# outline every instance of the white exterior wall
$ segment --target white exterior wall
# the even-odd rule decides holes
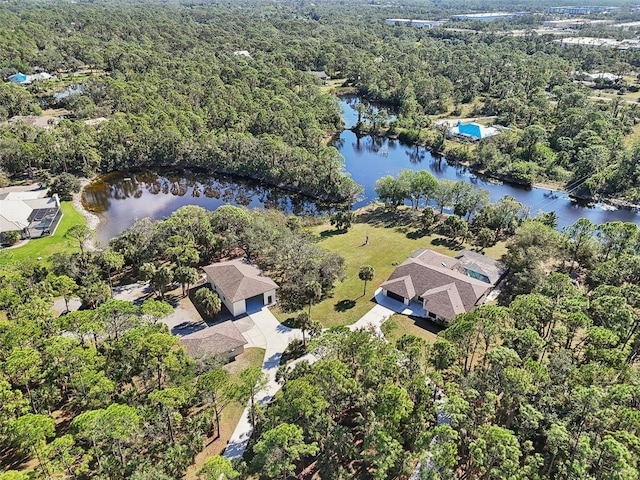
[[[232,308],[229,309],[233,315],[234,317],[246,313],[246,304],[245,300],[241,300],[232,304]]]
[[[265,305],[269,305],[274,304],[277,302],[276,297],[276,290],[274,289],[263,294],[263,304]],[[271,296],[271,302],[269,302],[269,296]]]
[[[207,274],[207,279],[213,291],[218,295],[222,302],[224,304],[234,317],[242,314],[246,313],[246,304],[244,300],[232,303],[220,292],[215,284]]]

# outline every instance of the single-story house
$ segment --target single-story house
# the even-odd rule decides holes
[[[180,344],[186,348],[186,351],[191,357],[196,358],[209,355],[218,356],[230,361],[244,352],[244,346],[248,343],[233,321],[228,320],[203,329],[195,332],[180,339]]]
[[[443,255],[427,249],[420,249],[396,268],[387,281],[381,284],[383,295],[408,305],[412,302],[418,302],[424,311],[425,318],[446,323],[458,314],[464,313],[485,302],[488,295],[504,275],[505,270],[501,263],[476,252],[463,251],[454,258]]]
[[[324,82],[326,82],[329,78],[325,71],[312,71],[308,73],[316,76],[322,80]]]
[[[14,116],[8,119],[8,123],[16,123],[21,121],[27,125],[44,129],[48,129],[52,126],[57,124],[61,121],[61,117],[48,115],[40,116],[26,115],[28,116]]]
[[[11,192],[0,195],[0,239],[4,238],[4,233],[11,231],[19,231],[23,238],[35,238],[54,233],[62,217],[62,212],[59,198],[56,193],[51,197],[40,197],[44,191],[28,191],[24,192]]]
[[[459,121],[457,125],[447,130],[447,135],[450,137],[456,137],[462,139],[476,141],[494,136],[498,134],[499,130],[494,127],[489,127],[476,123],[461,124]]]
[[[251,264],[244,258],[238,258],[233,260],[212,264],[203,268],[205,272],[213,290],[218,294],[222,302],[228,309],[234,317],[241,315],[251,310],[276,303],[276,290],[279,286],[255,266]]]

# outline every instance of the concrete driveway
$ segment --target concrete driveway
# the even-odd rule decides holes
[[[291,341],[297,338],[302,338],[301,331],[292,329],[281,324],[266,306],[259,311],[234,321],[251,346],[265,348],[265,354],[262,369],[268,378],[267,386],[258,394],[256,399],[259,404],[263,405],[269,402],[281,387],[275,379],[282,354]],[[223,456],[230,460],[239,458],[243,455],[253,431],[249,418],[249,404],[248,404],[225,449]]]

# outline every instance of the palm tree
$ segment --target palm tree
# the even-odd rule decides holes
[[[311,308],[312,304],[319,300],[322,296],[322,287],[320,283],[316,281],[310,281],[305,286],[305,295],[309,302],[309,308],[308,315],[310,316],[311,312]]]
[[[301,312],[298,316],[294,318],[293,326],[302,330],[303,338],[303,346],[307,347],[306,346],[306,332],[310,330],[313,326],[313,322],[310,317],[306,312]]]
[[[186,266],[176,268],[174,275],[174,279],[181,284],[182,290],[182,296],[185,297],[186,296],[186,292],[190,286],[198,280],[198,273],[195,268]]]
[[[206,315],[212,317],[219,313],[222,307],[221,301],[218,295],[212,291],[207,288],[201,288],[196,292],[195,297],[196,302],[200,305]]]
[[[364,281],[364,285],[363,296],[366,295],[366,290],[367,282],[373,280],[375,273],[374,267],[370,265],[364,265],[360,267],[358,275],[360,280]]]

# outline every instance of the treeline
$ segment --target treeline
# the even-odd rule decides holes
[[[0,166],[10,174],[20,174],[28,169],[46,169],[56,174],[63,170],[83,175],[147,164],[195,165],[253,178],[331,200],[351,200],[358,189],[343,173],[342,159],[325,140],[341,126],[335,99],[319,91],[317,79],[305,72],[324,69],[367,98],[395,106],[399,116],[390,126],[411,141],[442,147],[441,133],[429,128],[435,115],[497,116],[496,122],[514,129],[469,151],[449,145],[445,153],[451,158],[469,162],[473,167],[526,184],[545,179],[563,183],[575,193],[589,197],[619,195],[636,199],[635,149],[626,150],[621,140],[635,128],[638,106],[619,99],[595,102],[588,98],[590,90],[573,84],[573,71],[601,71],[629,75],[640,63],[638,51],[563,47],[542,36],[513,37],[436,29],[403,28],[384,25],[384,18],[393,12],[355,5],[249,5],[245,8],[204,5],[192,8],[158,4],[48,5],[24,3],[3,5],[0,18],[6,32],[0,40],[0,72],[7,75],[21,69],[29,74],[36,65],[54,72],[68,72],[88,67],[97,73],[81,78],[82,90],[52,103],[51,93],[74,80],[25,86],[0,84],[0,118],[40,112],[41,106],[61,106],[71,111],[71,118],[45,132],[22,125],[5,126],[0,145]],[[437,8],[411,6],[411,13],[437,15]],[[86,125],[78,120],[108,117],[108,123]]]
[[[10,176],[43,168],[54,174],[64,171],[83,176],[141,165],[189,165],[207,167],[214,171],[244,176],[332,201],[350,201],[359,189],[343,172],[343,160],[335,149],[326,145],[325,138],[341,128],[337,100],[320,92],[315,77],[257,51],[251,59],[233,52],[250,47],[249,41],[235,35],[234,28],[244,28],[244,22],[222,9],[224,20],[237,24],[223,29],[197,14],[186,15],[182,8],[163,6],[94,6],[86,5],[45,8],[34,3],[19,7],[4,5],[5,20],[29,40],[14,46],[19,35],[7,33],[2,42],[8,46],[0,57],[1,70],[9,74],[18,69],[29,72],[35,64],[53,71],[72,71],[82,65],[98,70],[97,74],[82,77],[80,90],[52,104],[50,89],[61,89],[58,83],[37,82],[27,87],[6,83],[0,84],[0,119],[38,113],[41,103],[70,109],[73,117],[43,131],[18,122],[4,127],[0,165]],[[81,120],[108,116],[109,122],[88,125]],[[221,20],[211,8],[206,15]]]
[[[139,220],[130,228],[110,241],[108,248],[101,250],[91,250],[84,247],[93,234],[84,226],[72,227],[67,234],[68,239],[77,243],[80,251],[70,254],[57,254],[52,257],[52,269],[56,274],[69,276],[79,286],[72,291],[79,296],[85,305],[92,308],[107,300],[112,283],[122,278],[147,280],[161,298],[170,286],[180,285],[183,294],[201,278],[197,267],[221,260],[242,256],[256,264],[279,284],[278,305],[286,311],[295,311],[329,296],[337,280],[342,278],[344,271],[344,258],[318,247],[313,236],[305,232],[299,219],[271,210],[250,210],[225,204],[213,212],[197,206],[183,206],[165,219],[155,222],[148,219]]]
[[[611,51],[608,57],[592,50],[555,46],[542,37],[513,38],[476,35],[396,27],[395,37],[385,36],[385,42],[371,52],[359,52],[359,65],[345,66],[347,77],[363,96],[395,106],[399,119],[387,123],[393,131],[400,130],[402,139],[425,145],[445,154],[450,160],[463,162],[478,170],[524,184],[550,180],[565,185],[577,194],[589,197],[621,195],[636,199],[636,177],[628,164],[635,164],[635,149],[626,149],[622,138],[633,133],[639,107],[618,97],[608,101],[593,101],[590,88],[573,84],[573,71],[604,71],[628,75],[640,62],[637,53]],[[473,147],[442,142],[442,130],[433,126],[431,115],[449,114],[455,117],[496,116],[493,122],[512,128]]]
[[[440,221],[445,209],[453,213],[440,223],[440,231],[454,241],[460,237],[463,243],[469,236],[473,236],[475,244],[484,248],[513,234],[518,226],[530,214],[527,208],[508,195],[496,202],[490,203],[489,191],[475,187],[469,182],[438,179],[425,170],[412,171],[404,168],[397,177],[387,176],[377,180],[375,190],[378,198],[390,208],[395,209],[406,201],[410,201],[413,210],[417,212],[418,207],[422,207],[418,220],[421,227],[428,232]],[[558,224],[555,214],[544,214],[540,218],[554,228]],[[437,207],[437,212],[431,205]]]

